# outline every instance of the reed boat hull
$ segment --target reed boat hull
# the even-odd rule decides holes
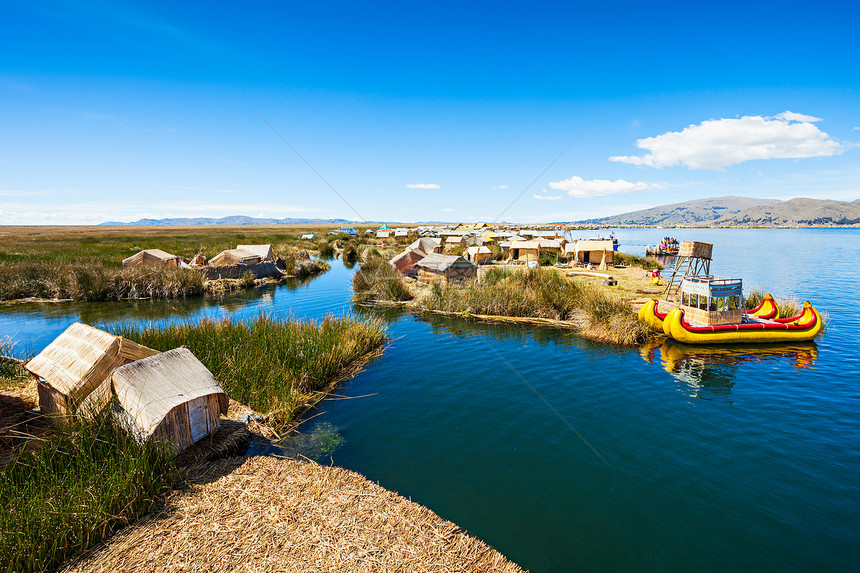
[[[748,311],[748,313],[760,318],[767,319],[773,319],[778,317],[779,312],[776,303],[770,294],[765,294],[760,304],[754,308]]]
[[[664,332],[663,324],[668,313],[663,313],[658,310],[658,301],[655,299],[649,299],[640,309],[638,313],[638,317],[640,321],[645,323],[654,330],[661,333]]]
[[[747,323],[715,326],[695,326],[685,322],[683,309],[673,309],[663,321],[663,332],[675,340],[687,344],[712,344],[798,342],[811,341],[819,334],[823,326],[820,314],[806,301],[802,313],[794,317],[769,321],[756,321]]]

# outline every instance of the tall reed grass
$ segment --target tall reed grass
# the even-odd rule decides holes
[[[65,560],[81,553],[108,535],[149,511],[160,497],[176,480],[175,468],[167,451],[154,442],[139,444],[106,413],[91,421],[76,421],[62,431],[57,438],[46,442],[37,450],[20,452],[0,474],[0,565],[0,571],[13,572],[41,571],[54,569]]]
[[[629,266],[634,266],[642,268],[646,270],[662,270],[665,266],[653,256],[642,257],[626,253],[617,250],[614,254],[614,260],[616,264],[620,263]]]
[[[83,301],[96,301],[149,298],[175,298],[201,295],[204,289],[204,277],[193,270],[170,267],[145,267],[130,269],[111,269],[96,263],[72,263],[35,262],[4,265],[0,274],[0,300],[13,300],[25,298],[68,299]]]
[[[497,316],[542,318],[561,321],[573,321],[578,323],[583,334],[595,338],[623,344],[637,344],[646,340],[650,333],[638,320],[630,305],[625,301],[609,294],[600,289],[581,286],[550,270],[536,268],[519,271],[490,269],[481,283],[468,283],[461,285],[451,285],[443,289],[433,289],[420,303],[429,310]]]
[[[329,317],[318,323],[308,321],[276,320],[262,316],[250,323],[229,321],[208,321],[198,324],[176,324],[163,327],[145,327],[134,325],[122,325],[112,330],[116,333],[155,349],[166,350],[180,346],[187,346],[215,376],[229,396],[280,423],[286,423],[293,417],[309,393],[320,391],[350,372],[352,367],[369,353],[381,346],[386,336],[382,323],[348,317],[338,318]]]
[[[379,301],[404,301],[413,299],[413,295],[405,284],[402,277],[385,259],[373,257],[366,260],[359,270],[354,273],[352,281],[355,300],[361,302],[374,300]]]

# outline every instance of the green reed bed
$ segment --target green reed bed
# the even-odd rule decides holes
[[[119,269],[107,268],[98,263],[67,263],[34,262],[3,265],[0,274],[0,300],[13,300],[27,298],[58,299],[70,299],[82,301],[96,301],[151,298],[177,298],[201,295],[204,291],[204,277],[193,270],[163,267],[144,267],[132,269]]]
[[[380,348],[386,336],[382,323],[348,317],[336,318],[328,317],[320,322],[289,320],[276,320],[262,316],[250,323],[229,321],[208,321],[198,324],[176,324],[163,327],[145,327],[123,325],[113,330],[117,333],[149,347],[163,351],[185,345],[213,373],[230,397],[279,423],[287,423],[309,398],[308,394],[325,390],[341,378],[351,373],[367,356]]]
[[[355,299],[360,302],[365,301],[404,301],[413,299],[412,294],[404,283],[400,274],[390,265],[388,261],[380,257],[369,257],[359,270],[354,273],[352,282]]]
[[[642,268],[646,270],[662,270],[664,267],[662,263],[654,257],[650,256],[642,257],[626,253],[620,251],[616,251],[613,256],[616,264],[623,264],[629,266],[634,266]]]
[[[171,457],[156,443],[139,444],[105,414],[94,420],[74,422],[56,437],[34,451],[21,451],[0,473],[0,560],[0,571],[15,572],[53,570],[65,560],[79,554],[108,535],[148,512],[177,479]]]

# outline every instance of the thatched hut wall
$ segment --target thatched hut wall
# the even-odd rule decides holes
[[[122,268],[134,268],[144,266],[180,266],[181,260],[178,256],[168,253],[159,249],[142,250],[135,254],[122,260]]]
[[[89,415],[103,408],[110,399],[110,392],[105,387],[112,372],[117,368],[137,360],[158,354],[157,351],[81,323],[73,323],[40,353],[25,365],[26,369],[41,379],[38,384],[39,404],[42,412],[56,417],[60,422],[75,414]]]
[[[117,405],[117,415],[128,427],[139,441],[144,441],[152,438],[168,440],[175,445],[177,454],[217,429],[220,424],[220,416],[227,413],[228,400],[226,394],[206,367],[187,348],[178,348],[124,366],[115,370],[111,376],[111,382]]]
[[[213,266],[194,267],[195,270],[204,275],[205,280],[232,279],[236,279],[244,277],[248,273],[253,274],[255,278],[279,278],[283,276],[283,272],[278,268],[277,263],[272,261],[253,264],[240,264]]]
[[[261,244],[259,245],[237,245],[236,249],[246,251],[260,257],[261,262],[275,261],[271,244]]]
[[[230,249],[221,252],[210,260],[209,263],[212,266],[225,266],[241,264],[251,265],[261,263],[262,259],[259,255],[240,249]]]

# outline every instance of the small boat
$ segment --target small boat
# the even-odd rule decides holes
[[[697,326],[686,321],[684,309],[677,308],[668,313],[663,320],[663,330],[666,335],[677,341],[688,344],[762,343],[811,341],[818,335],[823,326],[820,314],[807,300],[800,315],[772,320],[751,316],[741,323]]]
[[[669,237],[664,237],[662,241],[658,244],[653,246],[648,244],[646,247],[646,255],[657,256],[675,256],[679,254],[680,245],[676,238]]]

